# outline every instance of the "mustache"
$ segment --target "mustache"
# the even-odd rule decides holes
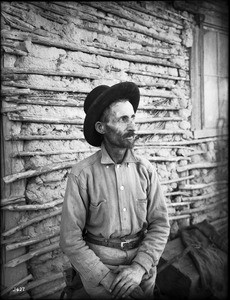
[[[122,136],[125,138],[132,137],[134,137],[136,135],[135,132],[136,131],[130,131]]]

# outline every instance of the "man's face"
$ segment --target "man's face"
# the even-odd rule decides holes
[[[135,125],[134,118],[135,120],[135,115],[132,104],[128,101],[121,102],[117,102],[111,105],[108,116],[108,120],[104,123],[104,127],[105,131],[104,134],[104,138],[105,142],[110,144],[111,146],[124,149],[125,148],[131,148],[134,146],[135,138]]]

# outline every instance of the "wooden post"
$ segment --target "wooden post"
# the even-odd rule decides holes
[[[3,176],[10,174],[13,172],[17,172],[18,165],[21,163],[21,159],[12,160],[10,156],[11,151],[19,151],[23,150],[22,141],[13,142],[11,141],[4,141],[4,136],[10,133],[12,124],[7,117],[3,115],[2,120],[2,129],[1,148],[2,152],[1,159],[1,169]],[[26,263],[22,263],[20,266],[16,266],[13,272],[7,268],[1,267],[2,286],[6,288],[15,284],[27,276],[28,272]],[[25,180],[23,179],[16,182],[8,185],[4,183],[1,177],[1,185],[2,189],[1,192],[3,198],[10,198],[19,195],[23,195],[25,191]],[[1,225],[2,231],[6,231],[10,228],[16,226],[21,218],[22,212],[17,212],[5,211],[2,212]],[[3,246],[2,251],[2,265],[9,261],[19,256],[25,254],[25,247],[6,252]],[[18,237],[22,233],[18,232]],[[4,109],[4,103],[3,106]]]

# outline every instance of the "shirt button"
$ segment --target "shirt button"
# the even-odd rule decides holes
[[[124,186],[121,186],[120,189],[123,190],[124,190]]]
[[[107,168],[109,168],[108,164],[106,167]]]
[[[124,213],[126,210],[126,208],[123,208]]]

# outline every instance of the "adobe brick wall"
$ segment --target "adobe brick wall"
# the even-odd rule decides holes
[[[7,177],[12,186],[22,179],[25,183],[20,192],[25,196],[24,202],[17,205],[41,205],[38,209],[25,210],[21,214],[20,224],[57,211],[57,215],[32,223],[21,230],[21,236],[36,238],[59,230],[61,206],[70,167],[69,162],[73,164],[97,150],[89,146],[84,140],[82,132],[82,123],[84,119],[83,104],[86,94],[99,84],[112,85],[121,81],[133,81],[139,86],[141,95],[140,106],[137,112],[137,120],[138,137],[136,151],[150,159],[157,169],[167,201],[171,223],[171,238],[175,237],[179,228],[207,219],[220,229],[225,225],[227,217],[226,188],[226,178],[227,166],[222,164],[226,161],[226,139],[214,138],[198,141],[193,138],[191,127],[192,108],[190,78],[190,49],[193,43],[192,32],[196,25],[193,14],[177,11],[167,1],[131,2],[122,2],[115,4],[104,2],[89,2],[82,4],[75,2],[67,3],[63,2],[26,3],[2,2],[3,20],[2,32],[4,40],[8,45],[4,46],[3,71],[8,72],[3,81],[3,108],[7,109],[5,122],[10,124],[10,137],[4,142],[14,144],[14,151],[8,154],[14,163],[11,174],[20,173],[19,178]],[[35,297],[56,297],[63,286],[62,269],[69,263],[58,247],[29,259],[24,262],[37,285],[29,289],[29,293]],[[59,238],[58,233],[53,236],[25,247],[27,253],[32,253],[58,243]],[[26,172],[32,170],[41,170],[40,174],[27,176]],[[38,283],[43,277],[52,278],[45,284]],[[6,236],[6,240],[15,237],[15,233]],[[57,201],[48,209],[44,205]],[[17,112],[10,112],[8,108],[16,108]],[[58,163],[63,163],[59,169],[54,169]],[[207,199],[201,197],[207,194],[212,195]],[[18,148],[19,142],[22,147]]]

